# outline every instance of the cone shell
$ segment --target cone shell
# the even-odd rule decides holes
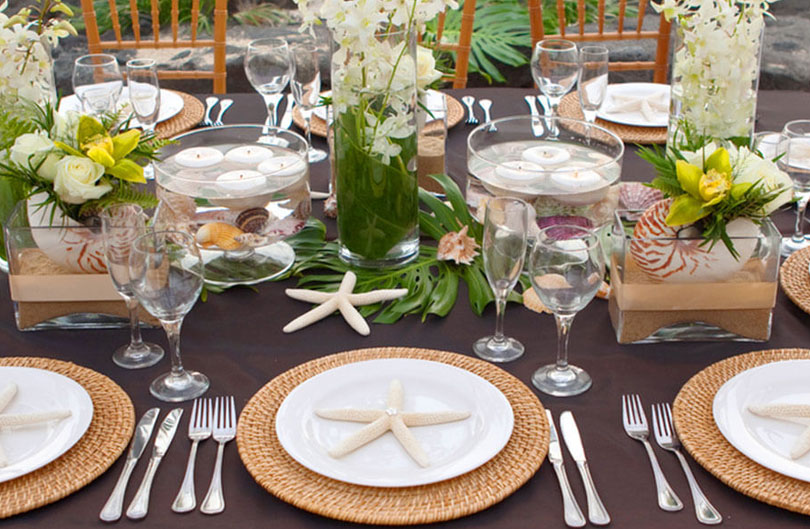
[[[199,228],[196,234],[196,241],[204,248],[208,248],[215,246],[224,250],[237,250],[244,245],[235,238],[245,232],[235,226],[220,222],[214,222],[205,224]]]

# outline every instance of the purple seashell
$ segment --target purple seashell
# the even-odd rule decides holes
[[[550,216],[546,217],[538,217],[537,222],[538,227],[542,229],[558,225],[576,226],[588,229],[593,229],[593,224],[588,218],[579,216]],[[549,230],[549,235],[557,240],[561,240],[576,237],[579,233],[561,226],[559,229]]]
[[[626,215],[629,220],[638,220],[642,212],[663,198],[663,194],[660,190],[649,187],[639,182],[623,182],[619,189],[619,208],[629,210],[639,210],[639,213]]]

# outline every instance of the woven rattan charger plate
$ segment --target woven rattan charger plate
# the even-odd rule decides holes
[[[172,91],[182,98],[184,103],[183,109],[176,115],[169,119],[158,124],[156,127],[157,136],[162,139],[168,139],[193,128],[200,123],[204,116],[204,106],[202,102],[192,95],[177,91]]]
[[[638,127],[616,123],[596,118],[596,124],[614,133],[626,143],[651,144],[661,144],[666,143],[667,137],[667,127]],[[580,106],[578,92],[572,92],[563,97],[559,106],[559,114],[563,117],[583,120],[584,116]]]
[[[72,363],[46,358],[7,357],[0,359],[0,366],[17,366],[43,369],[64,375],[78,382],[90,395],[94,408],[92,422],[83,437],[67,452],[46,466],[12,480],[0,483],[0,519],[43,506],[63,498],[85,486],[106,471],[117,459],[126,447],[134,428],[134,410],[130,398],[114,381],[99,373]]]
[[[489,363],[459,354],[432,350],[394,347],[364,349],[335,354],[302,364],[276,377],[258,391],[243,409],[238,423],[237,442],[242,461],[258,483],[272,494],[299,508],[331,518],[359,523],[401,525],[439,522],[472,514],[501,501],[524,484],[537,471],[547,452],[549,431],[543,406],[531,390],[511,375]],[[462,476],[429,485],[399,488],[379,488],[354,485],[331,479],[311,471],[293,460],[280,445],[275,430],[275,416],[282,401],[297,385],[322,372],[346,364],[380,358],[413,358],[441,362],[467,370],[489,381],[507,397],[514,411],[514,426],[512,436],[502,451],[482,466]]]
[[[449,94],[445,94],[447,103],[447,125],[448,129],[453,127],[459,123],[464,116],[464,110],[461,103],[455,98]],[[312,134],[322,137],[327,137],[327,128],[326,121],[313,114],[311,118],[311,130]],[[306,125],[305,120],[297,104],[293,109],[293,121],[301,130],[305,130]]]
[[[805,312],[810,313],[810,248],[804,248],[792,254],[782,265],[780,271],[780,284],[783,290],[790,300]]]
[[[810,349],[776,349],[749,353],[729,358],[711,365],[694,376],[684,385],[675,400],[673,410],[675,426],[683,444],[697,462],[728,486],[744,494],[766,503],[803,514],[810,514],[810,486],[805,482],[788,477],[770,470],[749,459],[731,445],[720,432],[714,421],[712,408],[715,395],[722,385],[736,375],[751,368],[773,362],[796,359],[810,359]]]

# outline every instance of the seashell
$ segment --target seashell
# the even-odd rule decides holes
[[[651,206],[656,202],[663,199],[663,194],[660,190],[649,187],[639,182],[623,182],[619,187],[619,207],[623,209],[632,210],[645,210]],[[628,214],[629,220],[637,220],[642,215],[638,214]]]
[[[325,200],[323,205],[324,215],[329,218],[337,218],[337,202],[335,194],[330,194]]]
[[[541,276],[534,276],[533,281],[539,288],[546,289],[568,289],[573,287],[562,274],[555,274],[545,274]]]
[[[234,236],[234,240],[242,245],[253,248],[264,246],[277,239],[277,237],[263,235],[259,235],[255,233],[245,233]]]
[[[524,291],[522,297],[523,303],[525,307],[535,312],[542,313],[546,313],[550,314],[553,312],[545,306],[539,298],[533,288],[531,288]]]
[[[175,222],[181,222],[193,218],[196,212],[197,207],[194,199],[189,196],[168,191],[160,186],[156,186],[156,195],[161,203],[158,215],[161,221],[171,224]]]
[[[665,221],[673,200],[665,199],[655,203],[644,212],[634,228],[633,239],[630,244],[630,253],[640,269],[650,278],[658,281],[675,282],[691,282],[724,280],[744,267],[756,248],[759,229],[751,220],[740,218],[727,223],[727,231],[730,237],[745,237],[734,241],[735,248],[739,254],[739,259],[735,259],[723,244],[719,243],[710,249],[708,245],[700,246],[703,241],[698,230],[693,226],[668,226]]]
[[[602,299],[606,299],[610,298],[611,288],[610,284],[603,280],[596,294],[596,297]]]
[[[477,249],[479,246],[475,239],[467,235],[468,227],[466,224],[459,232],[448,232],[439,240],[437,251],[437,259],[442,260],[452,260],[457,264],[464,264],[469,265],[478,254]]]
[[[220,222],[213,222],[205,224],[199,228],[196,234],[196,241],[204,248],[208,248],[215,246],[224,250],[236,250],[242,247],[242,243],[235,239],[235,237],[244,233],[244,232],[235,226]]]
[[[270,213],[264,208],[251,208],[241,212],[237,217],[235,221],[236,226],[244,232],[253,233],[261,233],[269,221]]]
[[[589,229],[593,228],[593,224],[589,218],[578,216],[559,216],[537,217],[537,226],[541,229],[557,225],[571,225]],[[562,228],[550,230],[549,235],[557,239],[567,239],[579,234],[576,232],[569,233],[569,229]]]

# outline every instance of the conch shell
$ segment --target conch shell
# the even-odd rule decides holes
[[[466,224],[462,229],[457,232],[448,232],[440,239],[437,251],[437,258],[440,260],[452,260],[457,264],[462,264],[469,265],[478,254],[477,250],[479,246],[475,239],[467,235],[468,227]]]
[[[242,247],[243,243],[239,242],[236,237],[245,233],[238,228],[232,225],[220,222],[212,222],[203,225],[198,230],[196,234],[196,241],[204,248],[208,248],[215,246],[224,250],[236,250]]]

